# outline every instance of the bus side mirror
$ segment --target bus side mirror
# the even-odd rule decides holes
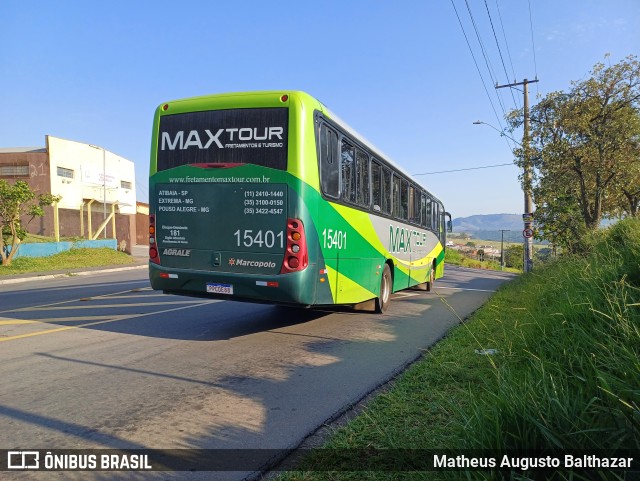
[[[447,222],[447,232],[452,232],[452,223],[451,214],[447,212],[445,212],[445,216],[447,216],[449,220]]]

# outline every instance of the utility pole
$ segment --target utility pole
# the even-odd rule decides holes
[[[504,265],[504,232],[509,231],[511,230],[509,229],[501,229],[501,262],[500,260],[501,271],[503,271]]]
[[[525,79],[521,82],[502,85],[496,85],[495,88],[513,87],[522,85],[524,94],[524,111],[523,140],[522,145],[524,153],[524,212],[523,216],[524,228],[523,232],[524,242],[524,272],[530,272],[533,268],[533,232],[532,228],[533,220],[533,206],[531,188],[531,181],[532,177],[531,168],[531,162],[529,148],[529,113],[528,84],[538,82],[537,77],[534,81]]]

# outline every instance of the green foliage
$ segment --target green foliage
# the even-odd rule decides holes
[[[587,255],[568,255],[503,286],[472,318],[451,332],[396,380],[392,388],[379,395],[349,424],[337,430],[323,447],[348,452],[354,448],[399,449],[505,450],[533,453],[535,449],[548,449],[559,454],[566,450],[640,450],[640,264],[640,219],[627,219],[598,234],[591,242],[592,248]],[[584,472],[558,471],[535,470],[506,473],[476,471],[464,472],[302,472],[283,475],[286,480],[435,479],[619,480],[632,478],[619,472],[594,469]],[[495,349],[494,355],[477,355],[487,349]]]
[[[109,265],[129,264],[133,262],[133,258],[129,255],[109,248],[75,248],[51,256],[43,257],[18,257],[10,265],[0,267],[0,276],[37,272],[66,271],[71,269],[95,267]]]
[[[496,363],[493,380],[473,399],[471,409],[466,408],[459,421],[467,434],[461,447],[466,448],[533,450],[538,449],[640,449],[640,296],[640,222],[629,218],[596,237],[587,256],[568,256],[526,278],[516,287],[522,294],[514,298],[512,310],[505,303],[495,313],[495,321],[514,331],[512,335],[506,335],[495,344],[504,355]],[[594,479],[616,479],[599,473]],[[503,296],[490,303],[507,301]]]
[[[26,182],[20,180],[11,185],[5,180],[0,180],[0,253],[2,260],[2,265],[10,265],[19,247],[21,241],[25,238],[27,233],[25,228],[22,224],[22,217],[30,217],[29,221],[36,217],[42,217],[44,213],[44,207],[59,201],[62,197],[49,194],[36,194]]]
[[[510,245],[504,249],[504,263],[506,267],[519,269],[522,270],[523,268],[523,264],[524,248],[522,244],[517,244],[515,245]]]
[[[547,247],[548,248],[541,248],[534,251],[534,265],[538,265],[540,263],[545,263],[549,262],[553,260],[553,256],[554,254],[552,249]]]
[[[531,188],[537,209],[536,221],[544,238],[568,251],[583,250],[581,239],[585,234],[598,228],[603,215],[637,215],[640,202],[640,63],[634,55],[610,67],[600,63],[595,65],[588,79],[572,83],[569,92],[551,92],[530,110],[530,135],[524,147],[515,150],[519,166],[533,165],[533,174],[530,186],[523,179],[523,188]],[[517,111],[510,114],[510,124],[513,128],[522,127],[524,112]]]

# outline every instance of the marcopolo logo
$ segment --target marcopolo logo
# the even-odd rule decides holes
[[[191,250],[187,249],[165,248],[162,253],[163,255],[172,256],[189,257]]]
[[[271,261],[258,261],[239,259],[231,258],[227,261],[229,266],[242,267],[270,268],[276,268],[276,263]]]

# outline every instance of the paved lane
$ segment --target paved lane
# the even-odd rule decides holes
[[[396,294],[389,310],[383,315],[348,310],[304,311],[268,306],[168,296],[149,290],[145,271],[92,277],[79,282],[75,279],[5,289],[0,292],[0,360],[4,372],[0,396],[0,447],[29,449],[106,448],[290,448],[397,373],[485,301],[498,286],[513,275],[448,267],[446,277],[436,282],[436,292],[406,291]],[[249,473],[218,473],[214,478],[204,473],[168,473],[156,479],[242,479]],[[95,479],[119,479],[97,473]],[[35,479],[49,479],[44,473],[35,473]],[[144,479],[156,478],[148,473]]]

